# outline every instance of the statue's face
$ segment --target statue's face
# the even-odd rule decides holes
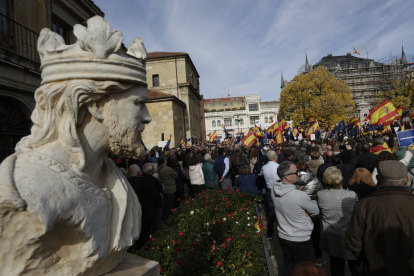
[[[146,87],[142,85],[137,85],[124,92],[118,93],[111,95],[111,99],[104,104],[104,117],[103,124],[109,137],[110,145],[110,151],[114,154],[132,158],[136,158],[141,155],[145,154],[144,149],[141,143],[141,133],[145,128],[145,124],[151,123],[151,118],[145,103],[148,99]]]

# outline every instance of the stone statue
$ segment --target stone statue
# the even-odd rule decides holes
[[[42,29],[38,41],[38,50],[41,58],[42,82],[35,94],[36,106],[31,117],[34,124],[30,135],[22,139],[16,147],[16,153],[4,160],[0,167],[0,275],[101,275],[115,268],[123,259],[125,252],[140,235],[141,207],[137,197],[128,182],[111,160],[106,157],[107,152],[123,156],[135,158],[144,152],[141,143],[141,133],[151,120],[146,104],[147,98],[145,66],[147,55],[142,39],[138,38],[131,42],[127,53],[121,50],[123,36],[119,30],[110,31],[109,23],[98,15],[87,21],[87,28],[80,25],[73,26],[77,42],[71,45],[65,45],[63,38],[48,29]]]

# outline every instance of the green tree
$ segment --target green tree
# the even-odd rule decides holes
[[[318,66],[316,70],[312,70],[305,74],[301,74],[297,76],[282,90],[280,98],[281,104],[278,115],[286,120],[292,120],[297,124],[301,121],[306,121],[312,116],[318,121],[320,125],[325,126],[339,122],[343,119],[348,120],[355,112],[355,104],[351,96],[351,92],[349,86],[342,80],[338,80],[322,66]],[[305,108],[306,118],[304,118],[304,111],[301,102],[311,103],[311,107],[307,106]]]

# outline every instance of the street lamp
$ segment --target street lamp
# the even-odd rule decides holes
[[[240,124],[239,114],[235,115],[237,116],[237,120],[236,118],[235,120],[238,126],[238,133],[240,138],[239,126]]]

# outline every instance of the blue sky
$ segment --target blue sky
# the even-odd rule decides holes
[[[200,89],[205,98],[240,96],[251,94],[260,94],[263,101],[279,100],[281,72],[286,80],[291,80],[305,61],[306,51],[310,63],[314,64],[329,53],[336,55],[344,55],[355,47],[365,58],[368,51],[370,59],[378,60],[389,56],[389,51],[394,56],[401,56],[402,40],[408,60],[414,56],[414,2],[410,0],[381,1],[347,0],[293,0],[281,1],[249,0],[164,0],[140,0],[93,0],[105,12],[105,18],[111,25],[111,30],[118,29],[122,31],[124,36],[124,43],[127,47],[134,38],[141,37],[144,41],[147,51],[188,52],[200,75]]]

